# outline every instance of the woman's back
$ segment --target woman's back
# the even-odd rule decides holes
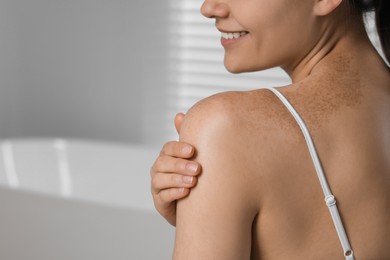
[[[340,213],[356,259],[390,259],[390,250],[388,245],[390,238],[390,185],[390,82],[388,73],[382,73],[382,80],[369,81],[372,75],[366,73],[364,78],[353,67],[353,61],[350,65],[338,61],[331,69],[317,71],[301,84],[279,89],[303,118],[311,134],[331,190],[335,196]],[[265,107],[277,114],[278,119],[268,131],[272,133],[272,153],[269,158],[268,170],[264,171],[264,165],[253,165],[254,174],[258,174],[260,210],[254,222],[252,259],[343,259],[341,246],[327,206],[321,188],[315,169],[302,133],[289,111],[275,95],[267,90],[258,90],[258,102],[266,103]],[[268,149],[258,142],[251,154],[261,153],[255,149]],[[252,119],[262,111],[253,111]],[[249,134],[255,136],[256,130]],[[262,170],[256,173],[256,168]]]

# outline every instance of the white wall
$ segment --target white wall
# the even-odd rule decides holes
[[[168,59],[169,1],[117,0],[0,0],[0,139],[26,136],[31,137],[48,136],[95,139],[146,144],[159,144],[164,138],[164,132],[161,128],[168,117],[167,91],[168,85]]]

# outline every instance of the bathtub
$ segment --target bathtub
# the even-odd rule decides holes
[[[171,259],[174,237],[174,229],[155,212],[149,189],[150,182],[149,169],[159,150],[144,147],[121,145],[111,143],[76,140],[48,139],[21,139],[0,142],[0,232],[0,259],[7,260],[113,260]]]

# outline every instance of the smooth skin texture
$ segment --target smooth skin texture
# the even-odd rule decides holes
[[[292,77],[293,84],[279,88],[304,119],[311,133],[331,188],[336,198],[356,259],[386,259],[390,254],[388,243],[390,239],[390,124],[390,71],[368,41],[362,22],[358,19],[345,23],[346,3],[340,0],[273,0],[206,0],[201,11],[206,17],[215,18],[217,28],[224,31],[248,31],[248,35],[240,41],[225,48],[225,67],[233,73],[258,70],[279,65]],[[202,171],[190,195],[177,202],[176,235],[174,259],[345,259],[330,216],[304,139],[298,126],[282,103],[269,91],[264,89],[246,92],[229,92],[216,95],[199,102],[187,114],[180,130],[180,141],[192,145],[196,151],[194,160],[202,166]]]

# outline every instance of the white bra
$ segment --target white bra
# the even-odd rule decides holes
[[[271,91],[280,99],[290,112],[293,116],[301,129],[305,138],[311,156],[317,173],[318,178],[324,194],[326,204],[329,208],[332,219],[338,235],[341,245],[343,249],[346,260],[354,260],[353,252],[350,245],[348,238],[336,205],[336,200],[330,189],[323,170],[316,150],[309,132],[304,122],[298,113],[293,107],[287,99],[275,88],[266,88]]]

